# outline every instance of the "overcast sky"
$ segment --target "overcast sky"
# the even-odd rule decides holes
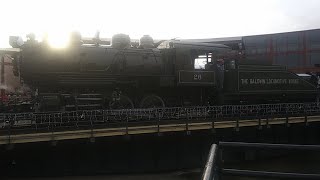
[[[77,0],[73,1],[69,0],[0,0],[1,7],[0,12],[1,21],[0,30],[0,47],[4,47],[8,46],[8,35],[17,35],[25,37],[25,34],[33,32],[40,38],[47,32],[50,38],[57,43],[67,38],[69,32],[75,30],[80,31],[84,37],[92,37],[98,29],[101,33],[101,37],[110,37],[114,34],[119,33],[124,33],[129,34],[131,38],[138,38],[145,34],[149,34],[156,39],[187,38],[187,39],[198,38],[207,38],[248,35],[291,31],[320,28],[320,14],[319,10],[320,4],[320,0],[188,0],[100,0]]]

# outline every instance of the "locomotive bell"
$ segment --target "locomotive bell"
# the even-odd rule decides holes
[[[120,49],[129,48],[131,45],[131,41],[129,35],[123,34],[117,34],[113,36],[111,40],[111,46],[114,48]]]
[[[139,45],[140,48],[154,48],[154,42],[152,37],[148,35],[144,35],[144,36],[140,38]]]

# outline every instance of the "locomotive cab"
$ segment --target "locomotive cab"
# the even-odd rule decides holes
[[[221,76],[218,74],[223,74],[223,66],[221,66],[218,58],[220,54],[224,54],[232,49],[227,46],[218,44],[206,43],[197,43],[180,41],[176,40],[168,41],[161,43],[158,48],[161,49],[163,53],[174,50],[173,52],[175,55],[175,75],[177,78],[177,86],[210,87],[223,86],[223,75]]]
[[[219,44],[205,43],[190,42],[175,40],[171,41],[166,41],[159,45],[158,47],[163,55],[165,55],[165,60],[172,59],[173,74],[175,78],[175,87],[177,94],[183,102],[182,105],[203,104],[201,105],[216,104],[219,100],[219,95],[223,88],[224,76],[223,56],[232,50],[227,46]],[[168,65],[171,63],[163,63]]]

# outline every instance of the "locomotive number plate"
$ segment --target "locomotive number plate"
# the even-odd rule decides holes
[[[191,85],[193,84],[214,85],[215,83],[215,73],[212,71],[179,71],[179,84],[187,84]]]

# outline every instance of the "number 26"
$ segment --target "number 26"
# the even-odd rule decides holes
[[[201,74],[194,74],[194,80],[201,80],[202,78]]]

